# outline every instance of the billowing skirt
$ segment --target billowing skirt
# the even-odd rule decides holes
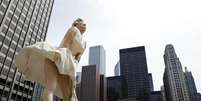
[[[48,59],[52,61],[56,64],[57,69],[60,74],[67,75],[71,77],[74,86],[73,87],[73,92],[72,90],[73,96],[73,97],[71,101],[77,101],[76,95],[75,92],[75,87],[76,83],[75,79],[76,73],[76,69],[78,65],[78,63],[74,58],[72,55],[71,51],[67,48],[60,48],[54,47],[45,42],[37,42],[36,44],[29,46],[25,48],[22,48],[16,56],[15,58],[15,62],[18,69],[18,70],[24,74],[26,80],[36,81],[37,82],[43,85],[45,84],[45,63],[45,59]],[[54,94],[60,97],[62,97],[62,94],[59,86],[58,83],[55,91]]]

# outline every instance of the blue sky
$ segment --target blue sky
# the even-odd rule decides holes
[[[163,56],[165,48],[165,45],[170,43],[174,45],[177,55],[180,59],[183,66],[187,66],[190,71],[192,71],[196,84],[198,91],[201,92],[201,65],[200,61],[201,55],[201,49],[200,45],[201,41],[201,1],[199,0],[132,0],[55,0],[47,36],[47,41],[53,45],[58,47],[58,45],[69,27],[70,27],[72,22],[78,17],[83,18],[87,25],[87,30],[84,35],[87,42],[87,49],[82,57],[80,62],[80,66],[88,65],[88,50],[90,46],[99,45],[103,45],[106,51],[106,75],[111,77],[114,73],[114,69],[115,65],[119,59],[119,49],[131,47],[141,46],[145,46],[146,50],[148,69],[149,72],[153,74],[154,86],[157,91],[163,83],[162,79],[165,66],[164,65]],[[77,71],[81,71],[80,67]]]

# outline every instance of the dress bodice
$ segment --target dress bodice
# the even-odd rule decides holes
[[[72,41],[69,47],[68,47],[71,51],[72,55],[74,56],[79,53],[82,54],[84,51],[86,47],[86,43],[78,28],[74,27],[71,27],[66,34],[70,34],[75,33],[73,37]],[[61,43],[59,47],[65,48],[67,47],[64,47],[66,43],[64,43],[65,37],[64,38]]]

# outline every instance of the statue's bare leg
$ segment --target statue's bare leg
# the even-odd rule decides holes
[[[66,101],[70,101],[72,94],[72,89],[73,85],[72,81],[69,76],[60,74],[58,76],[58,83],[62,91],[63,96],[63,100]]]
[[[52,101],[53,99],[53,91],[55,90],[57,82],[57,77],[58,73],[57,68],[55,64],[55,63],[48,59],[46,59],[45,62],[45,87],[43,95],[43,101]]]

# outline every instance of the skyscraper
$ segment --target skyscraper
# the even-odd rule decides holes
[[[194,80],[193,76],[191,72],[187,70],[187,67],[185,67],[185,71],[184,74],[186,83],[188,90],[190,101],[196,101],[197,91],[197,90]]]
[[[163,99],[162,96],[163,98],[161,91],[152,91],[150,94],[149,101],[163,101]]]
[[[100,46],[96,46],[90,47],[89,52],[89,65],[97,65],[98,66],[100,70],[100,74],[101,74],[105,75],[106,61],[105,55],[105,51],[103,47],[104,46],[98,45]]]
[[[127,92],[126,94],[127,90],[124,88],[126,87],[126,83],[124,78],[121,77],[123,76],[115,76],[113,77],[107,77],[107,101],[116,101],[118,100],[127,98]]]
[[[114,72],[115,76],[120,76],[120,63],[119,60],[115,66],[115,68]]]
[[[87,66],[83,66],[82,71],[81,82],[80,97],[80,101],[99,101],[100,97],[100,77],[99,68],[95,65],[89,65]]]
[[[100,75],[100,100],[98,101],[107,101],[106,97],[107,95],[107,79],[104,75]]]
[[[201,94],[199,93],[197,93],[196,101],[201,101]]]
[[[149,85],[149,79],[147,67],[146,56],[145,51],[145,47],[143,46],[139,47],[137,47],[124,49],[120,49],[120,67],[121,77],[122,75],[125,79],[127,83],[128,96],[129,98],[133,98],[142,101],[148,101],[149,97],[150,88]]]
[[[169,44],[167,45],[166,45],[164,57],[165,66],[165,70],[163,79],[164,83],[165,91],[167,101],[189,101],[189,97],[185,80],[184,74],[182,68],[182,66],[175,52],[173,45]]]
[[[163,77],[163,81],[164,85],[165,95],[166,101],[175,101],[173,100],[172,99],[172,98],[170,86],[170,82],[168,78],[167,70],[165,67],[165,71]]]
[[[166,99],[164,86],[161,86],[160,90],[162,95],[162,99],[164,100],[161,101],[168,101]]]
[[[153,83],[152,74],[151,73],[147,74],[149,75],[149,81],[150,91],[154,91],[154,88]]]
[[[105,55],[105,51],[103,47],[104,46],[98,45],[100,46],[96,46],[90,47],[89,52],[89,65],[97,65],[95,66],[99,69],[100,73],[100,101],[105,101],[106,99],[106,94],[107,92],[106,93],[107,87],[105,86],[107,86],[106,82],[105,73],[105,67],[106,69],[105,65],[106,67],[105,60],[106,60]]]
[[[52,9],[54,0],[1,0],[0,3],[0,100],[3,101],[8,100],[6,101],[17,100],[34,100],[34,96],[37,98],[36,96],[39,94],[38,91],[42,91],[34,88],[38,88],[37,84],[32,82],[26,81],[23,79],[24,77],[17,69],[15,66],[14,61],[15,56],[21,48],[22,48],[28,45],[33,44],[38,41],[44,41],[46,36],[49,22]]]

